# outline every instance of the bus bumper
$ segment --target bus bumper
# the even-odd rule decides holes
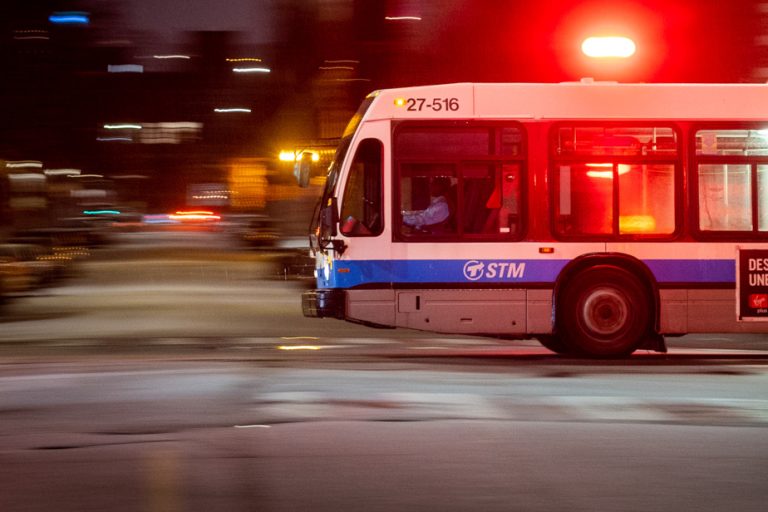
[[[323,318],[328,318],[345,319],[345,311],[346,298],[344,290],[331,289],[308,290],[302,294],[302,309],[304,317]]]

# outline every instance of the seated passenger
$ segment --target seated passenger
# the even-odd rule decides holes
[[[429,206],[422,210],[415,210],[411,211],[407,210],[402,211],[403,223],[408,226],[421,230],[430,230],[435,227],[445,225],[448,221],[451,214],[451,210],[448,198],[448,194],[451,186],[450,178],[444,177],[440,177],[432,180],[430,184],[430,194],[431,198]]]

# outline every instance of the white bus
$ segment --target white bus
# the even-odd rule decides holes
[[[585,81],[573,83],[450,84],[375,91],[366,98],[347,127],[328,172],[325,189],[313,222],[310,244],[316,260],[317,288],[303,294],[303,312],[308,317],[331,317],[370,325],[511,338],[535,337],[552,351],[598,357],[626,356],[639,348],[666,351],[664,336],[706,332],[768,332],[768,84],[622,84]],[[307,182],[309,159],[294,168],[300,182]],[[442,203],[440,219],[428,219],[437,203]]]

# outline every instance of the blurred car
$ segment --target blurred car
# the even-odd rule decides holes
[[[111,217],[79,216],[59,219],[57,227],[49,228],[49,232],[55,236],[59,242],[57,245],[84,245],[90,247],[102,246],[111,242],[111,227],[112,221]]]
[[[61,260],[64,264],[90,256],[91,252],[90,247],[99,244],[82,229],[74,228],[51,227],[16,231],[7,241],[9,243],[41,245],[47,254],[47,260]]]
[[[274,220],[265,215],[260,215],[250,219],[242,230],[240,236],[243,241],[250,246],[255,247],[273,247],[277,244],[280,235],[278,229]]]
[[[0,244],[0,277],[4,294],[26,292],[52,282],[63,275],[67,262],[54,258],[52,253],[42,246],[33,244],[11,243]]]

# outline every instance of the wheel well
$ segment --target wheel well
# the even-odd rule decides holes
[[[579,257],[571,262],[563,269],[558,277],[553,293],[553,329],[557,330],[557,310],[562,290],[574,276],[587,269],[597,266],[603,266],[612,267],[627,271],[639,279],[644,287],[652,315],[653,330],[657,333],[659,328],[660,304],[658,285],[655,278],[646,265],[636,258],[620,254],[593,254]]]

